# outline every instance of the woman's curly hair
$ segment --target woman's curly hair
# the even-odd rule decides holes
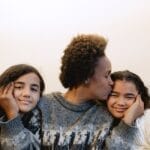
[[[60,80],[65,88],[70,88],[71,90],[74,86],[75,88],[77,87],[83,83],[94,74],[95,68],[97,64],[99,58],[105,56],[105,48],[107,44],[107,42],[105,38],[101,36],[93,34],[86,34],[88,35],[83,34],[81,35],[76,36],[78,37],[74,37],[70,43],[64,51],[64,54],[62,58],[62,63],[61,67]]]

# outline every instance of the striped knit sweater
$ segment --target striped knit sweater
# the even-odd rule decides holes
[[[136,134],[135,143],[134,150],[150,150],[150,109],[146,109],[148,110],[145,110],[144,115],[137,119],[136,121],[136,125],[138,129],[138,133],[137,131]]]
[[[106,106],[102,104],[97,104],[91,100],[80,105],[73,105],[69,103],[62,97],[61,93],[53,93],[41,98],[41,99],[37,107],[40,112],[35,115],[40,114],[42,118],[34,120],[41,123],[36,123],[40,128],[36,130],[33,129],[36,128],[33,117],[38,118],[33,115],[25,124],[23,119],[19,117],[9,121],[1,121],[0,124],[1,128],[0,141],[0,149],[3,150],[39,150],[39,149],[46,150],[100,150],[104,149],[113,150],[129,150],[132,148],[132,144],[134,140],[134,136],[137,131],[137,128],[129,126],[122,122],[111,131],[113,119],[110,114],[107,110]],[[30,122],[30,125],[27,123]]]

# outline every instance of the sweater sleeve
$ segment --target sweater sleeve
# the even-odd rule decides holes
[[[106,138],[105,149],[110,150],[131,150],[132,148],[132,146],[136,132],[137,132],[137,128],[134,126],[130,126],[126,124],[122,121],[121,121],[118,126],[114,127],[109,136]]]
[[[145,111],[143,116],[137,119],[136,121],[136,125],[138,129],[138,133],[137,131],[136,136],[135,144],[137,149],[150,149],[150,128],[149,130],[150,124],[150,109],[149,109]]]
[[[11,120],[5,122],[1,121],[0,122],[0,150],[9,150],[7,149],[16,150],[32,150],[34,149],[39,150],[40,148],[40,144],[38,140],[34,135],[34,134],[24,127],[22,123],[21,119],[19,116]]]

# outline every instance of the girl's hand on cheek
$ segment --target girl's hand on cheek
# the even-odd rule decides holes
[[[5,87],[0,88],[0,106],[4,111],[5,112],[8,119],[9,120],[14,118],[18,115],[19,109],[15,99],[13,95],[14,85],[15,84],[11,83]]]
[[[136,98],[135,102],[130,106],[132,107],[129,107],[127,111],[126,111],[122,120],[127,124],[129,125],[133,125],[132,124],[136,119],[142,115],[143,115],[144,111],[144,103],[141,99],[141,97],[139,94]]]

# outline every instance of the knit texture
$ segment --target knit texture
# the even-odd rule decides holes
[[[78,105],[73,105],[67,102],[63,97],[61,93],[52,93],[48,95],[43,97],[42,97],[37,107],[40,113],[33,113],[32,117],[25,123],[18,117],[12,120],[4,122],[2,121],[0,122],[1,128],[0,145],[1,150],[9,150],[7,149],[16,150],[39,150],[40,148],[43,150],[93,150],[93,149],[98,150],[104,149],[113,150],[123,150],[127,149],[130,150],[134,139],[134,135],[137,128],[129,126],[122,122],[117,126],[110,132],[110,130],[112,127],[113,119],[109,112],[104,104],[97,104],[93,101],[89,101]],[[12,130],[14,132],[6,132]],[[38,125],[40,129],[36,128]]]
[[[138,132],[136,132],[135,144],[135,148],[133,149],[138,150],[150,150],[150,109],[146,109],[148,110],[145,110],[144,115],[137,119],[136,121],[136,125],[138,129]]]

